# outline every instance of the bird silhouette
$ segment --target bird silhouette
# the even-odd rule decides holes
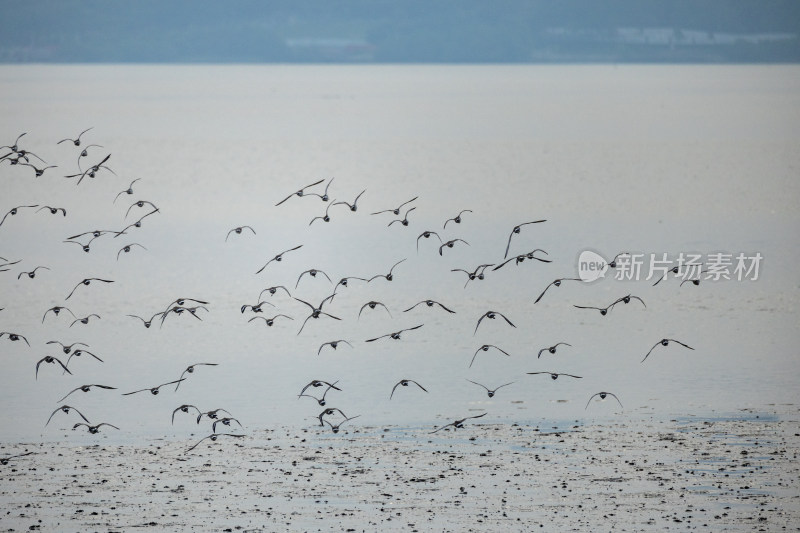
[[[271,259],[262,267],[255,273],[258,274],[261,272],[273,261],[279,262],[282,261],[283,255],[291,251],[297,250],[304,245],[299,245],[284,251],[278,254]]]
[[[520,234],[522,227],[529,224],[534,224],[539,223],[546,222],[546,218],[541,220],[537,220],[523,223],[518,225],[513,228],[509,236],[507,246],[504,255],[504,259],[508,257],[509,250],[511,241],[513,236]]]
[[[195,372],[195,367],[200,366],[218,366],[218,363],[196,363],[187,367],[182,373],[179,380],[177,380],[176,385],[175,391],[177,391],[181,383],[185,378],[183,377],[187,374],[191,374]]]
[[[479,326],[485,317],[492,320],[499,316],[505,320],[512,327],[516,328],[516,326],[505,316],[503,314],[496,311],[488,311],[479,318],[475,329],[474,334],[476,333]]]
[[[551,346],[540,349],[538,353],[537,358],[540,358],[543,352],[547,351],[551,354],[555,354],[558,346],[563,345],[572,347],[571,346],[571,345],[565,342],[559,342]]]
[[[130,395],[135,394],[141,392],[149,391],[153,395],[159,394],[159,389],[164,386],[179,383],[187,378],[182,378],[180,379],[161,384],[155,387],[150,388],[146,388],[134,391],[128,393],[124,393],[121,395]]]
[[[309,188],[323,182],[324,178],[308,185],[302,188],[291,194],[284,199],[278,202],[275,206],[279,206],[285,202],[293,196],[302,197],[305,193],[305,189]]]
[[[610,392],[608,392],[602,391],[604,392],[599,392],[592,395],[587,403],[585,410],[586,409],[588,409],[589,403],[590,405],[592,399],[596,396],[599,396],[601,400],[605,400],[607,396],[611,396],[617,400],[621,408],[623,408],[623,407],[620,401],[616,395]]]
[[[388,337],[395,340],[399,340],[401,338],[401,334],[406,331],[416,330],[416,329],[420,328],[425,324],[421,324],[410,328],[402,329],[398,331],[380,336],[378,337],[366,340],[365,342],[372,342],[378,340],[382,338]]]
[[[225,241],[226,243],[227,241],[232,232],[238,235],[242,233],[243,229],[249,229],[255,236],[256,232],[252,227],[246,225],[244,226],[240,226],[232,229],[227,233]]]
[[[61,140],[56,144],[60,144],[64,142],[71,142],[75,145],[73,146],[79,147],[81,144],[81,139],[82,135],[94,128],[92,127],[89,128],[81,132],[75,139],[67,138]]]
[[[513,384],[515,382],[510,382],[499,386],[494,389],[490,389],[484,385],[481,384],[477,382],[467,379],[467,380],[476,385],[478,385],[483,388],[487,391],[487,396],[491,398],[492,397],[493,397],[500,388]]]
[[[682,342],[677,340],[673,339],[664,338],[656,343],[647,353],[641,362],[643,362],[647,359],[654,349],[660,345],[663,346],[668,346],[671,341],[680,345],[691,350],[695,349]]]
[[[435,433],[439,431],[448,427],[453,426],[454,429],[458,429],[462,428],[465,421],[471,419],[480,418],[486,415],[486,412],[479,415],[471,416],[456,420],[455,421],[440,427],[429,433]]]
[[[375,215],[387,212],[391,212],[395,215],[399,215],[401,208],[409,203],[410,203],[418,199],[418,196],[404,202],[397,207],[395,208],[382,210],[377,212],[371,213],[371,215]]]
[[[81,391],[85,393],[90,391],[92,387],[96,387],[106,389],[116,389],[116,387],[109,386],[105,385],[95,384],[91,384],[87,385],[83,385],[76,388],[71,391],[57,402],[59,403],[68,397],[73,393],[77,391]]]
[[[417,382],[413,380],[407,379],[402,379],[394,385],[390,394],[390,401],[397,387],[400,386],[407,387],[411,383],[416,385],[425,392],[429,392],[424,387]]]
[[[489,350],[489,348],[494,348],[507,356],[510,356],[510,354],[498,347],[494,345],[488,344],[484,344],[476,350],[470,363],[468,367],[471,367],[478,353],[482,351],[485,352]]]
[[[88,424],[90,423],[88,419],[79,411],[75,408],[71,406],[67,405],[63,405],[52,412],[45,425],[46,427],[56,413],[61,412],[68,414],[73,410]]]
[[[452,221],[456,223],[456,224],[460,224],[462,219],[461,218],[462,215],[467,212],[472,213],[472,210],[466,209],[467,210],[462,210],[459,214],[452,218],[446,220],[443,226],[443,229],[446,229],[447,222],[448,223]]]
[[[550,375],[551,379],[554,380],[558,379],[559,376],[566,376],[579,379],[583,378],[580,376],[565,373],[545,372],[528,372],[527,374],[531,375],[546,374]]]

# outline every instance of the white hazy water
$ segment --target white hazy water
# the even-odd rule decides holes
[[[351,423],[429,428],[486,410],[488,420],[527,423],[605,417],[674,417],[768,409],[774,404],[798,404],[799,394],[797,249],[800,152],[800,67],[790,66],[0,66],[0,142],[10,144],[24,131],[20,146],[59,166],[34,179],[32,168],[0,164],[0,213],[27,203],[66,207],[68,217],[23,210],[0,226],[0,257],[22,261],[0,275],[0,330],[26,335],[32,348],[0,338],[3,367],[0,391],[1,439],[95,441],[99,437],[68,431],[78,416],[58,414],[43,428],[58,399],[80,384],[114,385],[118,390],[74,394],[66,400],[92,420],[120,426],[100,436],[123,441],[155,436],[184,438],[199,427],[181,412],[170,425],[171,410],[183,403],[230,410],[248,431],[278,425],[311,426],[321,407],[297,394],[312,379],[337,381],[343,392],[331,391],[328,404],[360,418]],[[577,256],[587,248],[610,258],[618,252],[762,254],[758,280],[700,283],[606,280],[551,289],[537,305],[532,302],[554,278],[577,276]],[[382,275],[401,258],[393,281],[354,282],[324,308],[343,320],[314,319],[297,335],[308,308],[280,294],[268,299],[295,321],[266,326],[238,310],[271,285],[286,285],[294,296],[315,303],[333,291],[326,279],[297,276],[313,267],[332,277]],[[513,263],[464,288],[465,274],[449,270],[501,262],[510,231],[518,223],[545,218],[547,223],[527,226],[511,242],[511,254],[543,248],[553,263]],[[333,206],[330,223],[308,223],[328,206],[317,197],[281,199],[310,182],[333,179],[330,198],[350,202],[364,189],[357,212]],[[161,328],[146,329],[126,313],[150,317],[179,296],[210,301],[200,318],[170,316]],[[136,200],[150,200],[161,209],[126,236],[97,238],[88,254],[64,239],[94,229],[121,230],[146,210],[129,206]],[[109,168],[79,185],[62,177],[77,172],[78,147],[58,141],[90,127],[83,142],[100,144],[82,162],[84,168],[110,153]],[[85,355],[70,362],[71,377],[44,363],[35,379],[35,362],[46,355],[63,355],[46,341],[85,342],[104,364]],[[86,276],[112,279],[112,285],[81,287],[65,304],[79,316],[97,312],[102,320],[72,327],[65,316],[41,318]],[[158,396],[119,394],[175,380],[189,364],[218,362],[218,367],[199,367],[179,388],[165,387]],[[417,197],[408,227],[387,224],[396,217],[370,214]],[[620,305],[605,317],[572,305],[604,306],[631,292],[648,305]],[[438,243],[416,237],[425,229],[470,242],[437,254]],[[676,338],[696,348],[658,347],[644,364],[639,361],[663,337]],[[608,402],[585,405],[599,390],[617,393],[625,410]],[[518,327],[486,319],[475,333],[476,320],[488,310],[501,311]],[[442,302],[457,314],[423,306],[404,314],[403,310],[427,297]],[[388,400],[393,385],[403,377],[421,382],[430,392],[401,388]],[[346,338],[353,346],[316,355],[322,342]],[[363,341],[422,323],[399,340]],[[536,370],[583,375],[581,380],[525,375]],[[303,247],[255,274],[270,257],[300,243]],[[561,340],[573,345],[537,359],[538,350]],[[481,352],[470,369],[472,354],[483,344],[495,344],[509,353]],[[467,379],[493,387],[514,381],[491,398]],[[386,303],[392,316],[381,309],[358,311],[370,299]],[[250,224],[256,233],[225,236],[231,228]],[[34,279],[16,277],[38,265],[49,266]],[[144,246],[118,258],[117,250],[133,241]],[[135,194],[112,201],[136,177]],[[467,208],[460,225],[442,223]]]

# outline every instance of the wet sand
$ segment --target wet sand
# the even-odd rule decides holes
[[[245,438],[206,440],[188,454],[187,450],[205,435],[186,441],[157,441],[147,445],[104,445],[102,434],[97,436],[98,445],[76,447],[61,443],[3,445],[0,457],[34,451],[3,466],[0,527],[4,531],[41,530],[74,531],[180,530],[253,531],[373,531],[377,530],[436,531],[679,531],[800,531],[800,412],[790,405],[774,413],[750,413],[713,419],[682,418],[658,420],[623,417],[590,424],[580,420],[561,426],[468,421],[461,430],[446,429],[430,435],[431,427],[366,427],[350,421],[337,435],[321,427],[245,431]]]

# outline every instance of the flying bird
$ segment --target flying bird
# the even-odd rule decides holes
[[[134,227],[136,228],[140,228],[144,219],[156,213],[160,213],[160,209],[154,209],[154,210],[146,214],[141,217],[135,222],[127,226],[120,231],[116,232],[114,238],[116,238],[123,234],[127,234],[127,230]]]
[[[340,413],[345,419],[349,418],[338,408],[330,407],[325,409],[319,414],[317,418],[318,418],[320,422],[320,426],[324,426],[323,420],[322,416],[328,416],[332,415],[336,412]]]
[[[482,315],[478,320],[474,333],[475,334],[480,324],[484,318],[495,319],[498,315],[505,320],[512,327],[516,328],[516,326],[506,317],[501,313],[494,311],[488,311]]]
[[[57,166],[55,165],[51,165],[40,168],[39,168],[32,164],[25,162],[27,163],[21,163],[21,165],[26,166],[28,166],[34,169],[35,175],[36,178],[41,177],[46,170],[52,168],[57,168]],[[36,154],[32,154],[30,155],[34,155]]]
[[[255,316],[248,320],[248,322],[252,322],[253,320],[260,319],[264,320],[267,326],[272,326],[276,320],[280,317],[286,318],[290,320],[294,320],[293,318],[287,315],[283,314],[278,314],[270,318],[268,318],[261,316]]]
[[[307,321],[311,318],[318,319],[321,315],[325,315],[329,317],[337,320],[341,320],[341,319],[330,314],[322,311],[325,302],[333,298],[334,294],[331,294],[323,299],[320,303],[318,307],[315,307],[311,304],[305,301],[298,298],[294,297],[294,299],[308,306],[312,310],[311,314],[307,316],[298,332],[298,336],[302,331]]]
[[[467,379],[467,381],[469,381],[474,384],[484,388],[487,392],[488,397],[493,397],[496,393],[496,391],[503,387],[513,384],[515,382],[510,382],[497,387],[494,389],[490,389],[484,385],[481,384],[471,380]]]
[[[402,379],[393,386],[390,396],[390,401],[395,391],[398,386],[402,386],[407,387],[411,383],[416,385],[425,392],[429,392],[424,387],[417,382],[413,380],[407,379]]]
[[[300,395],[304,394],[306,390],[310,387],[317,388],[327,386],[326,392],[330,387],[341,392],[341,388],[335,386],[338,381],[331,383],[325,381],[317,380],[313,380],[306,385],[301,389]]]
[[[551,286],[560,287],[563,281],[583,281],[579,278],[559,278],[550,283],[544,290],[537,298],[534,302],[534,304],[538,303],[542,298],[547,291]]]
[[[538,248],[534,250],[525,254],[518,255],[514,257],[508,259],[494,268],[493,267],[493,271],[498,270],[510,262],[514,260],[516,266],[525,261],[525,259],[534,259],[541,262],[548,263],[553,262],[550,260],[541,258],[534,256],[537,251],[544,253],[547,256],[547,251]]]
[[[132,243],[125,246],[124,246],[118,251],[117,256],[117,260],[118,260],[121,253],[128,253],[132,250],[130,249],[134,246],[137,246],[145,250],[146,252],[147,248],[142,245],[138,243]]]
[[[330,222],[329,210],[333,204],[334,206],[335,204],[336,203],[331,203],[326,206],[325,214],[322,216],[317,216],[313,218],[312,219],[309,223],[310,227],[316,220],[320,219],[327,223],[328,222]]]
[[[87,157],[88,157],[88,152],[89,148],[96,147],[103,148],[103,146],[102,145],[94,144],[90,144],[85,147],[79,154],[77,159],[77,163],[79,170],[83,170],[81,167],[81,159]]]
[[[201,412],[196,406],[188,404],[183,404],[175,409],[172,414],[172,423],[174,426],[174,418],[176,413],[180,411],[180,412],[187,413],[189,412],[189,407],[194,409],[199,413],[197,414],[201,414]]]
[[[257,304],[253,305],[246,304],[241,306],[240,310],[242,314],[249,308],[253,313],[259,313],[263,312],[262,306],[265,304],[275,307],[274,304],[267,301],[261,301]]]
[[[316,185],[323,182],[324,178],[306,186],[291,194],[284,199],[274,205],[279,206],[285,202],[293,196],[302,197],[305,193],[305,189]]]
[[[200,305],[192,307],[175,306],[169,309],[162,315],[161,320],[160,327],[163,327],[163,324],[171,311],[173,313],[176,315],[180,315],[186,312],[188,313],[198,320],[202,321],[202,319],[198,316],[197,312],[201,309],[207,311],[209,311],[207,307]]]
[[[18,136],[13,144],[14,145],[8,145],[0,147],[1,148],[8,148],[14,152],[18,152],[18,143],[21,137],[26,135],[27,133],[26,131]]]
[[[246,225],[244,226],[240,226],[232,229],[227,233],[225,241],[226,243],[231,233],[234,233],[238,235],[242,233],[243,229],[248,229],[255,235],[256,233],[252,227]]]
[[[416,209],[416,207],[411,207],[411,208],[407,210],[402,219],[396,219],[391,221],[387,226],[388,227],[395,223],[395,222],[399,222],[404,226],[408,226],[409,222],[407,217],[410,212]]]
[[[88,385],[83,385],[74,389],[67,394],[62,399],[58,400],[59,404],[61,402],[73,393],[77,391],[88,392],[90,391],[92,387],[97,387],[105,389],[116,389],[116,387],[109,386],[96,384],[90,384]]]
[[[330,426],[333,433],[338,433],[341,425],[348,421],[359,417],[361,415],[356,415],[356,416],[348,418],[346,418],[342,421],[335,425],[326,420],[323,419],[325,423],[326,423]]]
[[[339,340],[331,341],[324,343],[319,347],[318,351],[318,355],[320,355],[321,351],[324,347],[329,345],[330,346],[335,350],[337,349],[339,343],[344,343],[351,347],[352,348],[353,347],[351,343],[345,340],[341,339]]]
[[[481,264],[472,271],[467,270],[458,268],[454,269],[451,269],[451,272],[464,272],[467,276],[467,280],[464,286],[466,289],[466,287],[470,281],[479,280],[483,280],[485,277],[484,271],[489,267],[494,265],[492,264]]]
[[[260,294],[259,295],[259,300],[261,300],[261,296],[262,298],[264,292],[269,292],[270,296],[274,296],[278,289],[283,289],[290,298],[292,296],[291,295],[287,289],[283,286],[273,286],[262,290]]]
[[[138,208],[144,207],[145,203],[151,207],[155,210],[159,209],[156,205],[149,201],[145,200],[139,200],[137,201],[136,201],[132,204],[131,205],[126,212],[125,219],[129,215],[130,211],[135,207],[140,207]]]
[[[278,262],[282,261],[283,255],[291,251],[297,250],[304,245],[299,245],[284,251],[278,254],[271,259],[262,267],[255,273],[258,274],[266,268],[273,260]]]
[[[51,214],[56,214],[60,211],[61,211],[63,216],[66,217],[66,212],[65,208],[48,206],[49,205],[46,205],[41,207],[36,211],[37,213],[42,210],[49,210]]]
[[[119,197],[120,196],[124,194],[132,195],[134,192],[132,188],[134,184],[135,183],[141,179],[142,178],[136,178],[130,183],[128,188],[124,190],[119,192],[112,203],[115,203],[116,201]]]
[[[184,375],[194,373],[195,367],[200,366],[218,366],[218,363],[196,363],[189,366],[184,370],[180,376],[180,379],[176,382],[176,386],[175,391],[177,391],[180,384],[184,379]]]
[[[616,300],[612,305],[617,305],[615,304],[622,303],[627,304],[631,302],[633,299],[637,300],[641,302],[645,308],[647,307],[643,300],[640,297],[629,294],[627,295],[622,297]]]
[[[504,259],[507,258],[510,245],[512,237],[517,234],[520,234],[522,227],[529,224],[534,224],[544,222],[546,222],[546,218],[541,220],[538,220],[529,222],[525,222],[514,227],[511,232],[509,236],[507,245],[504,256]]]
[[[204,441],[208,439],[214,442],[221,436],[226,436],[240,438],[245,436],[242,434],[218,433],[214,433],[205,437],[195,444],[188,449],[183,453],[187,454],[197,447]]]
[[[71,327],[77,323],[79,323],[84,324],[84,325],[89,323],[90,318],[94,318],[101,319],[100,315],[95,314],[91,314],[87,316],[82,318],[77,318],[71,323],[69,327]]]
[[[212,431],[216,432],[216,424],[220,423],[225,426],[230,426],[231,422],[234,421],[241,427],[242,427],[241,423],[236,418],[230,417],[223,417],[225,418],[220,418],[214,421],[212,425]]]
[[[416,242],[417,244],[417,253],[419,249],[419,242],[420,238],[424,238],[428,239],[431,235],[435,235],[442,245],[442,241],[440,236],[436,232],[432,231],[428,231],[426,230],[419,235]]]
[[[26,337],[20,334],[9,332],[0,332],[0,338],[4,337],[2,336],[8,335],[9,340],[12,341],[19,341],[21,338],[30,348],[30,345]]]
[[[114,281],[97,278],[86,278],[80,282],[76,285],[65,299],[66,300],[70,298],[78,287],[82,285],[86,286],[90,285],[92,281],[97,281],[105,283],[114,283]]]
[[[571,345],[565,342],[559,342],[551,346],[540,349],[538,353],[537,358],[540,358],[543,352],[547,351],[551,354],[555,354],[558,346],[563,345],[570,346],[571,348]]]
[[[420,328],[425,324],[421,324],[410,328],[402,329],[398,331],[380,336],[378,337],[366,340],[365,342],[372,342],[380,339],[385,337],[389,337],[395,340],[399,340],[402,333],[406,331],[416,330],[416,329]]]
[[[56,144],[60,144],[67,141],[71,142],[75,145],[73,146],[79,147],[81,144],[81,136],[92,129],[94,128],[92,127],[89,128],[81,132],[75,139],[67,138],[61,140]]]
[[[462,210],[457,216],[446,220],[443,226],[443,229],[446,229],[446,225],[451,221],[455,222],[456,224],[460,224],[461,222],[461,216],[465,213],[470,212],[468,213],[472,213],[472,210],[466,209],[467,210]]]
[[[99,428],[103,426],[109,426],[115,429],[120,430],[117,426],[104,422],[93,426],[85,423],[80,422],[73,425],[73,430],[74,430],[81,426],[86,426],[89,433],[93,434],[97,434],[99,432]]]
[[[661,281],[665,279],[669,273],[676,274],[676,276],[678,272],[680,267],[679,266],[675,266],[670,269],[664,272],[664,273],[661,278],[660,278],[652,285],[654,286],[658,285]]]
[[[429,299],[428,300],[424,300],[417,303],[402,312],[406,312],[410,311],[421,304],[424,304],[429,307],[433,307],[435,303],[437,305],[449,313],[455,314],[455,312],[437,301]]]
[[[399,215],[401,208],[407,204],[412,202],[419,198],[417,196],[408,201],[404,202],[397,207],[392,209],[387,209],[372,213],[370,214],[375,215],[387,212],[391,212],[396,215]]]
[[[73,356],[75,357],[79,357],[83,354],[85,353],[91,356],[97,360],[101,362],[104,362],[101,358],[89,351],[84,349],[77,349],[71,354],[70,355],[66,363],[67,368],[68,366],[70,361]]]
[[[550,375],[551,379],[554,380],[558,379],[559,376],[566,376],[579,379],[583,379],[581,378],[583,377],[565,373],[543,372],[529,372],[526,374],[533,375],[542,374],[546,374]]]
[[[77,241],[73,240],[66,240],[62,242],[65,243],[70,243],[75,244],[79,246],[83,249],[84,252],[89,253],[90,251],[90,246],[92,242],[98,238],[99,237],[93,237],[85,244],[83,244]]]
[[[62,348],[63,353],[68,354],[71,352],[73,347],[77,346],[81,346],[88,347],[88,345],[84,343],[80,342],[76,342],[69,345],[65,345],[59,341],[47,341],[46,344],[59,344]]]
[[[203,416],[205,416],[213,420],[217,419],[219,412],[223,412],[229,416],[232,416],[231,413],[226,410],[221,408],[216,409],[205,412],[200,413],[195,421],[199,424]]]
[[[389,271],[389,273],[385,275],[381,274],[373,276],[373,277],[366,281],[370,282],[375,279],[380,278],[384,278],[388,281],[392,281],[393,279],[393,271],[395,267],[404,262],[408,258],[404,258],[393,265]]]
[[[23,205],[17,206],[11,209],[5,214],[0,222],[0,227],[3,224],[8,216],[13,216],[17,215],[18,211],[25,208],[35,208],[40,206],[36,204],[34,205]]]
[[[443,250],[445,247],[449,248],[453,248],[456,243],[458,242],[462,242],[469,246],[469,243],[462,239],[458,238],[456,239],[450,240],[442,244],[439,248],[439,255],[442,256],[443,254]]]
[[[296,284],[296,289],[299,285],[299,281],[303,278],[304,275],[308,274],[312,277],[316,277],[318,273],[323,275],[328,281],[332,283],[332,281],[328,275],[324,271],[317,269],[310,269],[301,273],[298,278]]]
[[[359,320],[364,309],[368,307],[375,310],[376,306],[381,306],[386,310],[390,317],[392,316],[388,308],[383,303],[375,301],[370,301],[361,306],[358,316]]]
[[[356,212],[357,210],[357,203],[362,194],[366,191],[362,190],[355,199],[352,204],[350,204],[345,201],[335,202],[331,205],[343,205],[341,204],[348,206],[349,208],[352,212]]]
[[[642,360],[641,362],[644,362],[655,348],[660,345],[663,346],[668,346],[670,342],[674,342],[691,350],[695,349],[682,342],[677,340],[673,339],[664,338],[656,343],[648,352]]]
[[[58,358],[51,356],[45,356],[37,362],[36,367],[36,379],[38,379],[38,374],[39,368],[42,363],[46,363],[53,364],[58,363],[63,369],[67,373],[72,374],[64,364]]]
[[[451,426],[455,429],[459,429],[463,427],[464,422],[469,419],[473,419],[482,417],[486,415],[486,412],[479,415],[471,416],[456,420],[446,425],[440,427],[429,433],[435,433],[441,430]]]
[[[599,396],[601,400],[605,400],[607,396],[611,396],[615,398],[618,402],[621,408],[623,408],[623,407],[620,401],[616,395],[610,392],[599,392],[592,395],[587,403],[586,408],[584,409],[588,409],[588,407],[591,401],[595,396]]]
[[[164,314],[163,310],[162,312],[158,312],[153,315],[149,320],[145,320],[145,319],[137,315],[135,315],[127,314],[126,316],[134,318],[136,318],[142,321],[145,328],[150,328],[152,322],[155,318]]]
[[[54,306],[47,310],[44,314],[42,320],[43,324],[47,314],[51,312],[57,317],[61,311],[66,311],[70,313],[74,317],[72,318],[77,318],[71,310],[65,307],[61,306]]]
[[[69,414],[71,410],[74,410],[87,424],[91,422],[79,411],[75,408],[71,406],[67,405],[62,405],[62,406],[53,411],[47,421],[45,425],[46,427],[57,412],[62,412],[66,414]]]
[[[303,396],[312,398],[317,401],[320,406],[325,406],[326,402],[325,398],[328,392],[333,388],[339,389],[333,386],[338,382],[334,382],[334,384],[330,384],[325,390],[322,397],[318,398],[312,395],[306,394],[304,392],[298,395],[298,399]],[[304,390],[309,386],[307,386],[302,390]]]
[[[310,192],[305,194],[320,197],[323,202],[327,202],[329,200],[328,191],[331,184],[335,178],[331,178],[329,182],[326,184],[325,189],[323,194],[321,195],[317,193]]]
[[[159,393],[159,389],[164,386],[179,383],[187,378],[182,378],[177,380],[176,380],[162,384],[152,388],[146,388],[131,392],[127,393],[123,393],[122,395],[130,395],[135,394],[141,392],[149,391],[152,395],[156,395]]]
[[[489,348],[494,348],[507,356],[510,356],[510,354],[495,345],[485,344],[476,350],[470,363],[469,367],[471,367],[478,353],[482,351],[485,352],[489,350]]]

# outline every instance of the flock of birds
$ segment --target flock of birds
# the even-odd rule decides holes
[[[368,276],[347,276],[336,281],[318,267],[299,272],[294,286],[277,285],[263,289],[254,303],[242,305],[238,310],[252,322],[260,322],[269,327],[280,324],[299,324],[296,335],[301,335],[311,322],[319,319],[343,321],[331,308],[337,296],[352,283],[383,284],[406,275],[407,258],[399,258],[386,272]],[[150,200],[139,199],[128,205],[121,219],[125,222],[133,212],[135,221],[114,230],[90,230],[66,237],[62,243],[79,246],[87,254],[95,241],[121,239],[115,259],[133,251],[147,252],[147,247],[135,241],[136,231],[147,218],[160,213],[160,208]],[[111,153],[106,153],[101,144],[84,144],[83,137],[91,135],[91,127],[74,137],[59,140],[55,146],[66,144],[70,152],[62,155],[76,161],[77,170],[63,176],[79,185],[85,180],[116,173],[110,166]],[[466,277],[465,287],[512,263],[517,266],[527,261],[550,264],[547,251],[539,248],[509,256],[515,237],[548,221],[536,219],[516,224],[507,236],[504,258],[496,262],[487,262],[470,269],[455,268],[450,271]],[[309,224],[330,223],[333,211],[358,212],[364,189],[351,201],[338,201],[332,197],[332,178],[303,186],[275,203],[276,210],[290,202],[321,202],[325,204],[324,214],[312,217]],[[182,404],[172,410],[171,420],[174,425],[176,415],[191,413],[197,425],[207,419],[212,432],[187,450],[187,454],[204,442],[224,437],[241,438],[243,425],[227,410],[219,408],[204,411],[192,404]],[[307,398],[324,409],[315,417],[321,427],[327,425],[333,433],[338,433],[342,425],[360,417],[346,415],[340,408],[328,406],[327,394],[341,390],[336,381],[313,380],[299,388],[297,399]],[[212,304],[198,297],[179,297],[143,316],[132,314],[125,315],[147,327],[163,328],[168,320],[187,315],[201,322]],[[58,319],[62,312],[71,318],[69,327],[86,325],[102,319],[97,312],[79,316],[66,306],[73,296],[117,281],[87,276],[71,287],[65,287],[63,302],[44,311],[41,322]],[[74,394],[117,390],[113,385],[90,383],[69,390],[57,403],[62,404],[46,417],[45,426],[61,414],[79,417],[71,429],[84,428],[93,435],[103,428],[120,429],[107,421],[92,423],[87,415],[63,401],[77,399]],[[73,374],[70,365],[73,359],[86,355],[102,363],[102,358],[88,350],[89,346],[81,342],[65,344],[55,339],[44,343],[58,353],[44,356],[35,363],[34,379],[38,379],[47,364],[64,374]],[[0,165],[31,167],[33,179],[54,174],[56,167],[22,146],[27,134],[22,132],[11,145],[0,146]],[[472,210],[466,209],[443,221],[440,229],[422,231],[415,237],[417,252],[423,240],[436,239],[439,257],[453,248],[471,246],[467,240],[457,236],[442,236],[472,216]],[[382,218],[387,227],[410,225],[414,218],[418,196],[396,206],[369,212],[369,216]],[[3,241],[2,232],[11,220],[44,213],[62,217],[68,217],[68,208],[34,204],[13,206],[0,218],[0,245]],[[125,397],[147,392],[157,396],[164,387],[177,389],[199,368],[219,366],[214,361],[190,364],[179,376],[169,376],[165,382],[122,393]],[[18,266],[23,259],[0,257],[0,272],[17,273],[17,279],[33,279],[50,268],[46,265]],[[295,296],[305,279],[319,277],[334,287],[316,303]],[[418,313],[423,309],[449,316],[458,314],[456,306],[426,298],[404,309],[401,313]],[[616,306],[634,303],[647,307],[640,296],[626,294],[603,306],[574,305],[576,309],[596,311],[605,316]],[[404,335],[422,335],[423,322],[364,340],[365,343],[400,340]],[[515,324],[501,311],[489,310],[476,318],[473,335],[488,321],[498,320],[505,327],[516,328]],[[258,277],[304,246],[299,243],[269,257],[254,273]],[[402,378],[386,391],[391,401],[399,387],[409,387],[421,393],[428,393],[423,376],[416,379]],[[225,242],[258,234],[251,225],[242,225],[220,232]],[[357,317],[376,309],[394,319],[388,305],[371,299],[360,307]],[[584,283],[581,279],[564,277],[547,284],[533,303],[538,304],[550,291],[566,282]],[[461,418],[432,429],[433,434],[448,428],[461,429],[467,421],[484,417],[484,413]],[[665,338],[656,342],[644,356],[642,363],[658,348],[674,343],[692,351],[691,346],[677,339]],[[135,194],[134,187],[140,179],[135,179],[108,201],[112,204]],[[479,353],[495,350],[509,357],[508,352],[494,344],[483,344],[475,350],[469,363],[471,368]],[[353,347],[352,341],[337,339],[320,344],[316,354],[345,345]],[[0,340],[30,344],[24,333],[1,331]],[[622,403],[617,395],[607,390],[592,393],[586,405],[587,410],[594,399],[614,398],[622,409]],[[299,315],[279,309],[272,301],[293,302],[305,312]],[[512,385],[513,381],[491,388],[477,381],[467,380],[493,397],[503,388]],[[526,374],[579,379],[583,376],[563,372],[537,371]],[[544,354],[555,354],[560,346],[572,346],[565,341],[539,349],[537,359]],[[624,252],[614,257],[607,266],[614,269]],[[83,161],[94,161],[86,167]]]

